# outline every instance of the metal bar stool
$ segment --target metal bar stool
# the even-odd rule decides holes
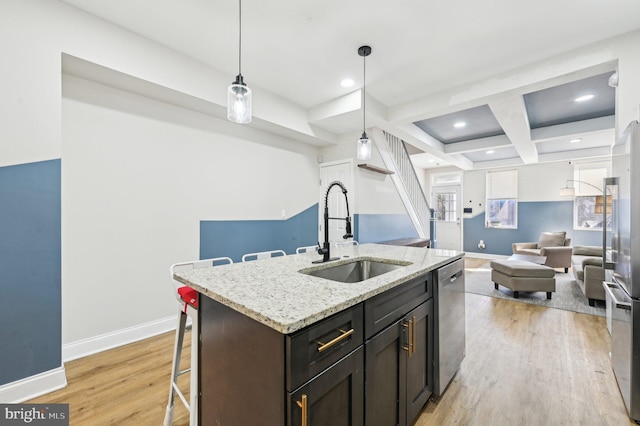
[[[274,257],[286,256],[286,253],[282,250],[271,250],[273,251],[268,251],[244,254],[242,257],[242,262],[245,262],[253,260],[265,259],[269,258]]]
[[[313,246],[309,246],[297,247],[296,250],[296,254],[299,254],[313,252],[317,253],[317,251],[319,247],[319,245],[315,245]]]
[[[176,393],[190,414],[190,425],[197,425],[198,413],[198,317],[197,313],[198,305],[198,294],[196,290],[182,284],[174,279],[174,272],[214,266],[220,263],[233,263],[232,259],[225,257],[221,257],[195,261],[176,263],[170,267],[171,282],[175,288],[175,296],[180,305],[174,350],[169,397],[164,420],[164,425],[169,426],[173,424],[174,403]],[[186,327],[187,317],[191,318],[192,323],[191,340],[191,367],[180,372],[180,363],[184,337]],[[190,372],[190,401],[188,402],[178,386],[177,381],[178,376]]]

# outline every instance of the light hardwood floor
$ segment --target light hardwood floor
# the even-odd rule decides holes
[[[610,342],[604,318],[467,293],[467,348],[466,357],[453,381],[439,400],[429,402],[416,422],[415,426],[450,425],[633,425],[627,415],[612,372],[608,355]],[[162,425],[166,405],[174,334],[169,333],[65,364],[69,384],[66,388],[30,401],[34,403],[70,403],[70,425]],[[188,416],[181,403],[176,401],[175,425],[188,425]],[[188,389],[187,377],[183,376],[182,389]],[[183,358],[188,363],[189,351],[186,346]]]

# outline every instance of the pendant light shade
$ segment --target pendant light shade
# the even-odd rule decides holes
[[[252,119],[252,93],[250,88],[244,83],[242,75],[240,73],[234,82],[228,87],[227,102],[227,116],[229,120],[236,123],[245,124],[250,123]]]
[[[372,146],[371,141],[367,135],[364,131],[357,144],[357,159],[361,161],[367,161],[371,159],[372,151]]]
[[[563,187],[565,188],[560,188],[559,192],[559,196],[562,197],[574,197],[575,195],[575,188],[567,187]]]
[[[251,90],[244,81],[241,73],[242,31],[242,13],[241,0],[239,0],[239,58],[238,56],[239,71],[234,82],[228,87],[227,100],[227,118],[231,121],[236,123],[245,124],[250,123],[252,119],[252,94]]]
[[[372,151],[372,144],[366,133],[366,61],[366,57],[371,54],[371,47],[367,46],[361,46],[358,50],[358,54],[363,57],[363,86],[362,95],[363,117],[363,132],[357,144],[357,159],[360,161],[367,161],[371,159]]]

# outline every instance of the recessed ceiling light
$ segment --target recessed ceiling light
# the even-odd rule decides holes
[[[488,150],[487,149],[486,154],[493,154],[496,152],[493,150]]]
[[[575,102],[582,102],[587,101],[592,99],[596,95],[591,94],[587,94],[587,95],[580,96],[574,99]]]
[[[466,122],[461,122],[463,121],[454,123],[454,127],[457,128],[464,128],[466,126]]]
[[[435,160],[431,158],[429,159],[428,160],[429,163],[433,163],[434,161]]]
[[[348,78],[341,80],[341,86],[344,87],[352,87],[354,84],[354,80],[349,78]]]
[[[578,143],[582,141],[582,139],[580,138],[576,138],[572,139],[568,142],[573,143]]]

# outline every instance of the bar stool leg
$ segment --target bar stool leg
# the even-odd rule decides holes
[[[164,426],[171,426],[173,422],[175,395],[174,386],[177,386],[177,378],[179,374],[181,355],[187,316],[184,312],[180,311],[178,318],[178,322],[177,326],[172,367],[171,378],[169,393],[169,397],[164,420]]]
[[[199,339],[198,318],[198,313],[196,309],[195,311],[192,311],[191,347],[190,384],[190,426],[198,426],[198,403],[199,399],[198,366]]]

